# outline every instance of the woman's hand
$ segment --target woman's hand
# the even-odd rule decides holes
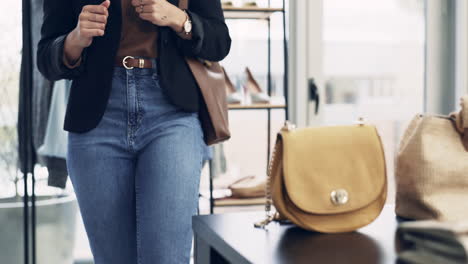
[[[110,0],[105,0],[99,5],[86,5],[82,8],[77,25],[73,32],[76,38],[74,39],[79,46],[85,48],[91,45],[94,36],[103,36],[105,32],[105,28],[109,14],[108,9],[110,5]]]
[[[64,48],[64,63],[69,67],[77,67],[83,49],[91,45],[94,37],[104,35],[108,16],[108,9],[110,5],[110,0],[105,0],[99,5],[85,5],[80,13],[77,25],[74,30],[69,33],[65,41]]]
[[[183,25],[187,18],[187,14],[183,11],[165,0],[132,0],[132,4],[135,8],[135,10],[139,15],[142,19],[149,21],[154,24],[160,26],[167,26],[172,28],[176,32],[181,32],[183,29]]]

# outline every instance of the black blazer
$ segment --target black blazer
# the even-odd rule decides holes
[[[72,83],[65,116],[64,130],[75,132],[86,132],[97,126],[103,115],[106,107],[111,87],[115,56],[119,45],[121,30],[121,0],[112,0],[109,9],[109,14],[104,36],[95,38],[90,46],[84,49],[80,66],[73,69],[67,68],[62,62],[65,36],[76,27],[78,16],[84,5],[99,4],[104,0],[44,0],[44,18],[37,53],[37,65],[40,72],[49,80],[72,79]],[[192,40],[181,39],[170,27],[160,27],[158,38],[158,60],[161,65],[158,69],[162,88],[166,90],[171,102],[186,111],[193,112],[198,110],[200,96],[197,84],[185,61],[184,56],[195,57],[212,61],[219,61],[226,57],[230,50],[231,40],[228,29],[225,23],[220,0],[191,0],[188,13],[192,21]],[[178,6],[178,0],[167,0],[173,4]]]

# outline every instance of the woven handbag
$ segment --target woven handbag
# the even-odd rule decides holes
[[[376,127],[359,122],[357,125],[295,129],[293,125],[287,123],[278,135],[268,172],[267,190],[266,219],[255,224],[256,227],[264,227],[274,220],[282,220],[286,219],[304,229],[328,233],[346,232],[355,230],[372,222],[380,213],[386,200],[387,186],[386,167],[383,148]],[[278,212],[272,214],[271,210],[272,203]]]
[[[399,217],[421,220],[427,219],[446,220],[460,220],[468,218],[468,153],[467,148],[468,144],[468,96],[464,96],[461,103],[462,109],[459,113],[454,113],[448,116],[416,115],[404,133],[397,156],[396,171],[396,182],[397,190],[395,211]]]

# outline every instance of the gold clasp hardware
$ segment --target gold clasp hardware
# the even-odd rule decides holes
[[[347,191],[343,189],[336,189],[338,190],[333,190],[330,195],[330,198],[333,204],[337,206],[346,204],[347,203],[349,199],[349,195]]]
[[[285,121],[285,122],[282,128],[281,127],[281,131],[291,131],[295,129],[296,129],[296,125],[292,123],[289,121]]]
[[[210,68],[212,66],[212,62],[207,60],[203,60],[203,65],[206,67]]]
[[[270,224],[272,222],[280,219],[278,211],[273,214],[267,214],[266,218],[263,220],[259,221],[253,224],[255,228],[259,228],[266,229],[266,226]]]
[[[126,60],[130,58],[133,59],[135,58],[132,56],[125,56],[122,61],[123,66],[127,69],[132,69],[135,67],[130,67],[126,65]]]
[[[254,223],[254,227],[257,228],[262,228],[264,229],[268,224],[274,220],[273,217],[274,216],[269,215],[271,216],[267,216],[265,219],[258,222]]]

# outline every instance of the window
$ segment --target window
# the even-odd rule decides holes
[[[17,176],[17,157],[18,159],[17,148],[18,145],[16,128],[18,109],[19,75],[21,62],[22,30],[21,1],[13,0],[5,0],[3,3],[4,7],[0,11],[0,30],[2,33],[0,40],[0,45],[2,48],[0,52],[0,95],[0,134],[0,142],[2,147],[0,149],[0,197],[10,197],[15,195],[15,183]]]
[[[425,21],[423,1],[393,0],[374,1],[370,0],[325,0],[323,8],[323,29],[325,93],[324,118],[325,124],[348,123],[362,116],[378,127],[385,149],[388,170],[388,175],[394,175],[394,157],[401,135],[406,127],[407,123],[415,114],[423,111],[424,97],[425,41]],[[392,200],[394,195],[388,195]]]

